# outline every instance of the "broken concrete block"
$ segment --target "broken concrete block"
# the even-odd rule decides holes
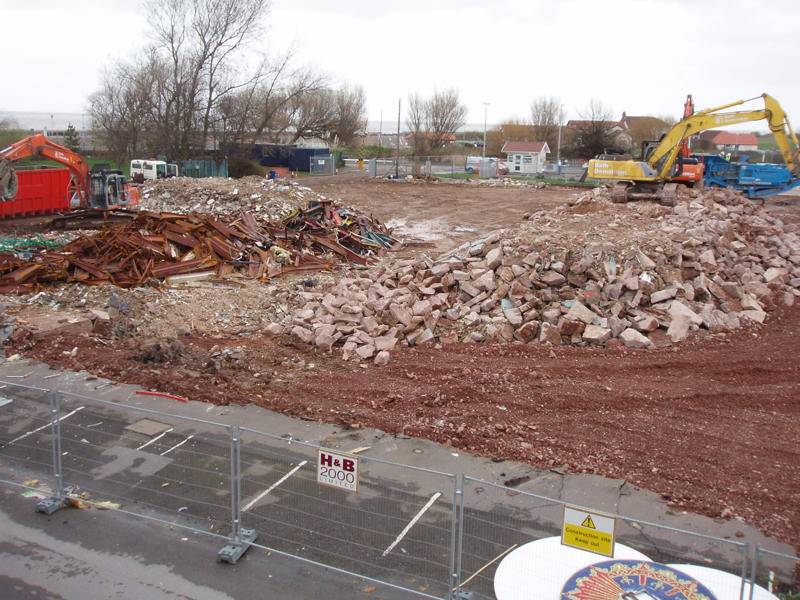
[[[656,330],[659,326],[658,320],[650,315],[644,315],[633,321],[631,326],[635,329],[639,331],[644,333],[648,333]]]
[[[538,321],[530,321],[525,323],[516,330],[515,335],[516,338],[524,342],[529,342],[532,340],[536,339],[540,325]]]
[[[542,323],[539,332],[539,341],[543,343],[550,343],[554,345],[561,345],[561,334],[558,327],[549,323]]]
[[[579,320],[587,324],[592,323],[598,316],[598,315],[578,301],[575,301],[566,316],[567,319],[575,320]]]
[[[555,271],[549,270],[542,274],[541,279],[542,282],[549,286],[557,286],[561,285],[566,282],[566,278],[561,274]]]
[[[482,275],[478,278],[473,281],[473,285],[478,289],[482,291],[491,291],[496,288],[495,275],[493,271],[488,271]]]
[[[648,348],[653,344],[646,336],[632,328],[627,328],[619,336],[625,345],[626,347],[635,349]]]
[[[295,326],[291,331],[292,336],[296,338],[304,343],[309,344],[313,342],[314,336],[312,331],[306,328],[299,326]]]
[[[656,263],[648,256],[640,250],[636,252],[636,257],[642,269],[647,270],[651,270],[656,267]]]
[[[650,295],[650,300],[651,304],[656,304],[675,297],[677,293],[677,288],[673,287],[669,287],[659,291],[655,292]]]
[[[356,348],[356,353],[361,359],[365,360],[371,358],[375,353],[375,346],[366,344]]]
[[[766,317],[766,313],[762,310],[745,310],[738,313],[740,317],[748,319],[757,323],[764,323]]]
[[[284,327],[277,323],[269,323],[265,328],[265,332],[269,335],[275,336],[282,335],[285,331]]]
[[[686,339],[692,322],[691,322],[690,318],[684,315],[679,315],[673,318],[667,331],[667,334],[673,343],[677,343]]]
[[[390,359],[390,353],[384,350],[383,351],[379,351],[376,355],[374,359],[374,364],[379,366],[383,366],[389,363]]]
[[[412,311],[407,307],[396,304],[392,304],[389,308],[392,315],[397,322],[401,323],[405,326],[409,326],[411,322],[412,316]]]
[[[522,324],[523,319],[522,314],[519,308],[510,308],[506,309],[503,309],[503,313],[506,318],[511,325],[516,326]]]
[[[425,316],[431,313],[432,309],[431,302],[427,300],[418,300],[412,307],[412,311],[413,315],[418,316]]]
[[[485,259],[488,269],[494,270],[502,264],[503,251],[501,247],[495,247],[487,253]]]
[[[591,343],[598,344],[603,344],[612,337],[612,333],[611,329],[589,324],[586,327],[582,335],[583,339]]]
[[[775,282],[783,282],[788,272],[785,268],[780,268],[770,267],[764,272],[763,277],[764,280],[767,284]]]
[[[678,300],[673,300],[670,304],[668,312],[673,319],[678,316],[681,315],[688,317],[693,324],[702,325],[702,318],[690,308]]]

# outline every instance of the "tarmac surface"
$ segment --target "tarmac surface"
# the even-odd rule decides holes
[[[268,584],[277,586],[274,597],[411,597],[358,576],[389,582],[425,596],[441,597],[447,594],[452,526],[455,473],[465,474],[462,580],[477,574],[466,587],[478,598],[492,598],[493,559],[515,545],[559,533],[563,501],[631,517],[619,522],[619,540],[662,562],[698,562],[736,572],[744,541],[789,554],[793,550],[737,520],[714,519],[670,509],[659,496],[618,479],[535,470],[524,464],[473,457],[445,445],[369,429],[348,429],[291,418],[253,406],[215,406],[197,402],[188,403],[137,395],[135,386],[117,385],[80,373],[52,371],[44,365],[23,360],[0,364],[1,396],[13,400],[0,407],[0,485],[5,499],[0,522],[1,576],[23,591],[60,594],[57,572],[95,573],[80,586],[117,584],[125,591],[118,597],[142,597],[137,591],[157,580],[168,586],[165,597],[247,598],[264,589],[264,573],[276,573]],[[117,501],[120,510],[63,510],[49,517],[32,513],[37,496],[47,496],[52,451],[47,399],[44,394],[15,386],[57,388],[64,393],[59,414],[63,442],[61,451],[65,484],[78,486],[90,502]],[[258,530],[257,544],[237,566],[215,565],[214,556],[231,531],[230,424],[242,424],[242,525]],[[362,447],[359,494],[349,494],[316,484],[317,444],[345,451]],[[111,555],[123,550],[130,568],[118,572],[104,567]],[[45,570],[28,568],[37,546],[54,568]],[[353,573],[346,575],[288,557],[293,556]],[[173,574],[154,577],[151,565],[157,564]],[[60,545],[69,534],[69,543],[95,551],[84,556],[78,547]],[[714,536],[716,540],[674,531],[666,527]],[[281,584],[291,587],[291,596],[282,596]],[[64,597],[92,598],[70,592]]]

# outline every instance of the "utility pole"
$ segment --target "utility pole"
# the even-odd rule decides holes
[[[561,172],[560,154],[562,134],[562,129],[561,118],[559,121],[558,133],[557,146],[557,172],[560,176]]]
[[[379,147],[382,147],[382,125],[383,115],[383,111],[382,109],[380,114],[379,135]]]
[[[488,108],[489,102],[483,102],[485,110],[484,115],[484,122],[483,143],[482,154],[481,169],[484,173],[486,172],[485,163],[486,155],[487,133],[487,122]]]
[[[397,130],[396,151],[396,155],[395,178],[398,179],[399,177],[399,171],[400,149],[400,132],[401,110],[401,97],[398,100],[398,111]]]

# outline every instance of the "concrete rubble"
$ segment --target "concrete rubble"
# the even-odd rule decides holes
[[[350,270],[328,290],[298,292],[303,305],[285,318],[296,340],[326,349],[340,347],[344,357],[384,364],[395,347],[459,341],[624,346],[635,349],[659,347],[681,342],[698,329],[714,333],[735,331],[746,323],[763,323],[771,309],[793,303],[800,292],[800,238],[797,225],[787,225],[739,195],[727,190],[709,190],[669,208],[649,203],[611,204],[605,191],[598,189],[584,194],[571,206],[535,213],[519,228],[499,231],[438,257],[389,261],[367,268]]]

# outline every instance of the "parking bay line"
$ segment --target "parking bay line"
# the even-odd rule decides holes
[[[9,442],[6,446],[10,445],[25,438],[46,428],[52,426],[52,423],[47,423],[47,424],[21,435],[14,439]],[[59,422],[75,414],[81,410],[85,408],[85,406],[80,406],[69,413],[60,417],[58,420]]]
[[[160,456],[164,456],[169,453],[178,448],[190,440],[194,437],[193,433],[192,435],[190,435],[185,439],[175,445],[167,450],[161,453]]]
[[[249,502],[243,507],[242,512],[246,512],[247,511],[290,477],[296,473],[299,469],[306,465],[308,461],[302,461],[272,485]]]
[[[438,498],[442,496],[442,492],[436,492],[423,507],[411,520],[392,543],[390,544],[382,554],[382,557],[386,557],[407,534],[416,523],[435,502]]]
[[[157,441],[173,430],[175,428],[170,428],[165,431],[141,445],[136,449],[137,451],[143,449]]]

